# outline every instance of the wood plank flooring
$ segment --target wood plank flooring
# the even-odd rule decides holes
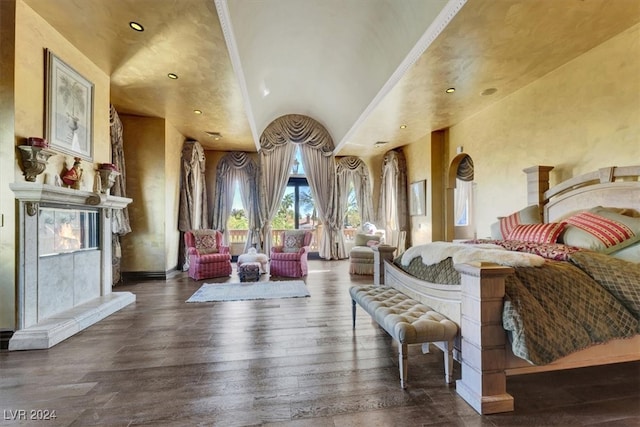
[[[371,283],[372,277],[348,275],[348,261],[312,261],[306,282],[312,297],[270,300],[186,304],[185,300],[204,283],[191,280],[183,273],[175,273],[169,280],[132,283],[114,289],[131,291],[137,295],[137,302],[47,351],[0,352],[0,425],[69,426],[212,426],[539,426],[640,426],[640,364],[633,363],[508,378],[508,390],[515,398],[515,412],[481,417],[455,393],[455,386],[444,384],[442,352],[434,348],[430,354],[422,354],[418,345],[409,349],[409,389],[400,390],[396,347],[385,332],[372,323],[368,315],[359,308],[355,333],[351,327],[351,302],[347,290],[351,283]],[[55,411],[55,421],[17,420],[22,410],[29,419],[31,410]],[[239,281],[235,271],[231,278],[216,281]],[[461,374],[456,363],[456,378]]]

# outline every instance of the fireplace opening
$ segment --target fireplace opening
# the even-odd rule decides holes
[[[99,249],[99,224],[100,216],[98,210],[86,209],[72,209],[52,207],[40,207],[39,211],[38,236],[38,252],[40,256],[47,256],[84,250]]]

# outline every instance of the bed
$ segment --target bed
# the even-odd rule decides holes
[[[575,348],[540,348],[537,355],[527,358],[520,357],[522,350],[513,344],[517,335],[505,314],[518,297],[513,297],[513,281],[519,282],[523,273],[537,267],[511,267],[483,261],[454,263],[451,258],[447,259],[458,274],[458,282],[448,277],[433,276],[434,280],[423,280],[409,274],[399,262],[380,252],[374,279],[375,283],[391,285],[412,298],[421,301],[460,325],[461,334],[455,345],[454,355],[461,365],[461,379],[456,382],[456,392],[480,414],[514,411],[513,397],[506,391],[506,376],[640,360],[640,346],[638,301],[621,301],[632,308],[617,321],[608,318],[613,308],[594,308],[595,318],[606,318],[604,323],[616,323],[622,330],[617,338],[598,334],[597,344],[575,343]],[[528,202],[538,213],[545,228],[550,229],[553,224],[563,224],[557,234],[561,254],[555,260],[546,258],[541,269],[559,268],[563,276],[565,270],[585,267],[594,271],[611,263],[613,271],[625,271],[627,283],[631,283],[631,298],[638,298],[640,258],[640,233],[637,228],[624,238],[624,244],[607,246],[601,251],[584,238],[580,222],[584,218],[621,215],[631,218],[631,229],[640,221],[640,166],[610,167],[572,178],[549,189],[549,172],[554,168],[546,166],[527,168]],[[608,299],[612,289],[585,299],[588,306],[594,300]],[[472,242],[477,246],[501,244],[494,239]],[[551,295],[548,286],[541,291],[562,302],[564,297]],[[562,311],[572,315],[573,307],[570,303]],[[532,229],[521,224],[512,224],[512,228]],[[504,219],[498,223],[503,225],[509,221]],[[555,274],[555,270],[548,270],[546,274]]]

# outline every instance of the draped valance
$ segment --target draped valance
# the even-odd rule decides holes
[[[271,153],[276,147],[284,145],[290,142],[297,144],[304,144],[307,146],[321,151],[322,155],[328,157],[333,155],[334,145],[331,137],[326,128],[313,119],[307,116],[296,114],[289,114],[278,118],[269,124],[260,137],[260,141],[261,151],[265,154]]]
[[[469,182],[474,180],[474,165],[473,161],[471,157],[467,155],[462,160],[458,166],[456,174],[457,178],[463,181]]]

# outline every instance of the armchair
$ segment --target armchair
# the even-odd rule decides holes
[[[313,235],[311,230],[286,230],[280,234],[282,245],[271,247],[270,275],[274,276],[293,277],[299,277],[306,276],[308,272],[307,258]]]
[[[357,233],[355,237],[355,243],[349,254],[349,258],[350,262],[349,269],[350,274],[363,275],[374,275],[374,253],[372,247],[380,244],[385,239],[382,231],[369,234],[362,232]]]
[[[184,238],[187,249],[187,254],[189,258],[189,277],[195,280],[199,280],[218,277],[230,276],[232,272],[231,256],[229,250],[229,246],[222,246],[222,234],[219,230],[202,229],[200,230],[192,230],[185,232]]]

